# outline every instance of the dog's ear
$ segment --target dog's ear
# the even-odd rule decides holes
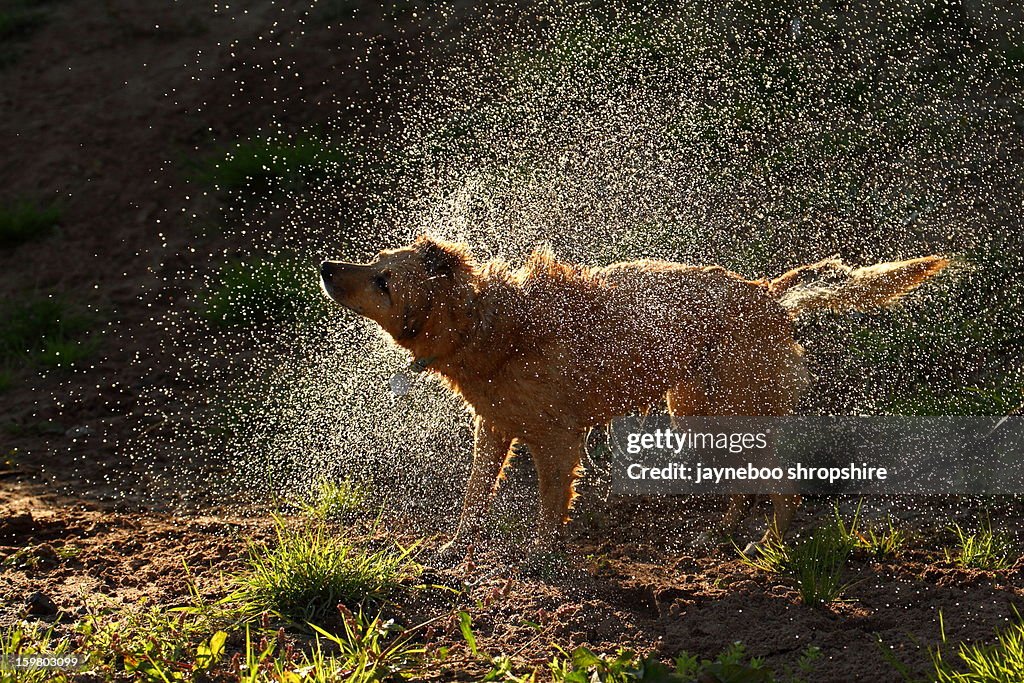
[[[428,275],[432,277],[437,276],[452,277],[457,273],[469,270],[472,266],[472,259],[465,245],[438,240],[430,237],[422,236],[416,242],[422,256],[425,270]]]

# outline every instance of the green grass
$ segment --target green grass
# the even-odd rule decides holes
[[[491,668],[483,681],[508,681],[514,683],[531,683],[537,680],[550,680],[556,683],[626,683],[646,681],[658,681],[666,683],[693,683],[703,681],[723,683],[796,683],[814,679],[805,677],[813,673],[820,651],[814,647],[809,647],[802,653],[795,670],[786,670],[781,676],[768,667],[763,659],[749,656],[741,643],[735,643],[712,659],[701,658],[684,652],[670,664],[663,663],[653,656],[641,657],[629,650],[620,649],[613,655],[598,654],[586,647],[578,647],[569,651],[556,646],[560,653],[544,666],[550,679],[538,679],[539,669],[535,668],[525,673],[518,673],[514,662],[508,656],[499,656],[488,660]],[[467,635],[467,639],[475,649],[475,642]],[[487,658],[474,649],[474,654]]]
[[[308,647],[299,649],[287,640],[283,631],[254,638],[249,624],[245,629],[244,648],[229,671],[241,682],[274,681],[325,683],[339,681],[350,683],[372,683],[383,680],[413,679],[425,649],[411,641],[404,629],[378,615],[369,619],[361,613],[347,612],[344,617],[342,632],[334,633],[310,623],[316,635]]]
[[[14,383],[14,374],[12,370],[3,368],[0,368],[0,393],[3,393],[12,387]]]
[[[303,525],[297,528],[288,528],[280,517],[276,524],[276,542],[270,547],[250,546],[247,570],[236,578],[237,586],[230,599],[252,615],[266,611],[296,622],[322,622],[335,614],[339,604],[348,605],[367,602],[377,602],[395,594],[403,583],[417,574],[420,568],[409,558],[413,549],[396,546],[376,550],[365,547],[340,532],[332,533],[322,524]]]
[[[987,644],[972,644],[960,643],[956,649],[956,655],[952,662],[945,658],[941,647],[932,651],[932,664],[934,668],[934,676],[929,679],[940,683],[1018,683],[1024,670],[1024,624],[1018,614],[1016,622],[1007,628],[997,631],[995,642]],[[943,644],[946,645],[947,641],[943,627]]]
[[[958,524],[954,524],[951,528],[957,539],[956,547],[944,549],[944,556],[947,561],[960,567],[987,570],[996,570],[1009,568],[1013,561],[1013,543],[1006,533],[992,529],[990,522],[985,521],[972,531],[965,530]]]
[[[40,557],[36,554],[36,546],[30,545],[26,545],[0,555],[0,567],[26,569],[35,569],[40,566],[41,561]]]
[[[11,204],[0,206],[0,248],[11,248],[30,241],[44,237],[60,222],[62,212],[57,205],[42,205],[26,200],[22,200]]]
[[[419,664],[424,649],[410,640],[411,633],[378,615],[370,617],[343,609],[340,632],[332,632],[313,624],[307,624],[314,636],[288,634],[283,628],[274,628],[268,620],[243,624],[234,610],[204,601],[193,588],[193,601],[184,607],[169,609],[147,603],[92,609],[75,628],[78,644],[75,651],[89,657],[91,670],[104,680],[175,681],[229,680],[234,681],[349,681],[357,683],[403,678]],[[38,638],[35,651],[48,652],[49,645]],[[43,677],[31,680],[53,680]]]
[[[861,517],[861,508],[859,504],[850,521],[844,520],[837,506],[830,522],[816,529],[807,537],[799,540],[791,547],[778,543],[770,545],[760,558],[751,558],[747,563],[762,570],[785,575],[794,582],[800,593],[803,603],[809,605],[827,605],[839,600],[851,584],[843,580],[843,572],[853,554],[859,551],[876,560],[891,559],[901,555],[907,541],[905,533],[895,525],[890,516],[884,524],[865,524]]]
[[[798,542],[789,552],[786,561],[785,571],[795,582],[804,604],[814,606],[828,605],[839,599],[850,585],[842,580],[842,573],[853,549],[832,527],[823,527],[814,531],[809,537]]]
[[[336,634],[311,624],[316,635],[310,647],[298,650],[280,630],[277,634],[254,637],[249,625],[245,626],[244,648],[226,669],[239,683],[271,681],[323,683],[342,681],[353,683],[372,683],[383,680],[399,680],[413,677],[412,670],[421,659],[425,649],[408,640],[401,628],[377,616],[370,619],[360,613],[347,615],[342,632]],[[328,655],[328,648],[335,651]]]
[[[308,498],[302,498],[290,501],[301,513],[318,520],[346,520],[350,519],[363,509],[368,499],[369,494],[365,487],[351,480],[346,479],[341,481],[325,480],[321,481]]]
[[[472,658],[488,670],[481,680],[515,682],[550,680],[571,683],[653,681],[684,683],[707,680],[743,683],[793,683],[810,680],[819,651],[811,646],[802,653],[794,668],[775,673],[738,643],[709,660],[684,653],[667,663],[622,649],[611,655],[599,654],[583,646],[570,650],[555,647],[559,654],[542,663],[526,651],[521,657],[489,656],[478,641],[468,612],[441,611],[435,618],[412,628],[403,628],[378,612],[340,606],[323,615],[337,625],[330,629],[309,621],[281,627],[266,610],[254,614],[249,604],[234,593],[215,601],[204,599],[194,584],[189,583],[191,597],[178,607],[166,607],[143,600],[124,604],[97,595],[88,600],[86,614],[59,637],[43,627],[19,624],[0,631],[0,656],[15,654],[76,654],[88,660],[89,680],[178,681],[329,682],[370,683],[378,681],[422,680],[442,666],[452,671],[464,671],[468,662],[450,657],[454,648],[423,645],[416,634],[434,623],[446,623],[456,617]],[[68,682],[77,679],[75,672],[24,672],[15,680]],[[368,584],[360,590],[359,601],[365,603],[374,587]]]
[[[408,671],[420,662],[425,650],[411,641],[408,633],[389,620],[385,621],[379,614],[370,620],[361,612],[355,613],[343,609],[343,632],[337,635],[311,624],[318,636],[311,654],[302,656],[298,668],[312,670],[314,682],[341,680],[368,683],[385,679],[415,677]],[[324,656],[321,637],[334,646],[339,654],[330,657]],[[275,674],[278,679],[284,678],[279,671],[275,668]]]
[[[803,651],[794,670],[788,666],[781,678],[766,665],[763,659],[748,656],[743,643],[735,642],[713,659],[705,659],[683,652],[670,664],[665,664],[654,656],[641,657],[632,651],[620,647],[613,655],[599,654],[584,645],[569,651],[557,645],[552,645],[559,653],[541,668],[535,664],[525,670],[507,655],[491,656],[480,647],[472,623],[472,618],[466,611],[458,613],[461,634],[474,658],[491,667],[482,681],[507,681],[511,683],[534,683],[543,669],[549,675],[546,679],[558,683],[625,683],[645,681],[658,681],[666,683],[692,683],[706,681],[725,683],[805,683],[821,653],[817,647],[811,646]]]
[[[189,163],[192,181],[221,193],[240,196],[251,195],[262,195],[281,189],[299,189],[312,180],[330,177],[337,174],[352,162],[353,156],[349,150],[327,144],[313,138],[300,138],[292,140],[266,138],[239,142],[223,152]]]
[[[891,515],[884,524],[869,525],[858,534],[857,548],[866,551],[869,556],[876,560],[897,559],[903,552],[908,540],[906,532],[894,525]]]
[[[779,542],[769,542],[755,555],[750,557],[742,556],[744,564],[761,571],[783,576],[797,588],[804,604],[814,606],[828,605],[839,599],[851,585],[842,579],[843,570],[860,540],[855,532],[856,521],[848,526],[837,516],[831,522],[815,529],[808,535],[795,541],[792,545]]]
[[[876,522],[865,522],[861,516],[863,500],[861,498],[851,519],[847,522],[841,514],[837,503],[834,508],[832,526],[840,544],[865,554],[875,560],[894,559],[902,553],[908,540],[905,531],[897,527],[892,516],[888,516],[884,523]]]
[[[23,364],[54,368],[69,368],[79,363],[95,350],[96,342],[82,338],[94,322],[92,318],[76,310],[62,300],[56,298],[36,297],[23,300],[0,303],[0,318],[6,322],[0,329],[0,365]]]
[[[678,657],[672,665],[666,665],[653,658],[640,658],[630,651],[620,650],[613,656],[600,656],[585,647],[578,647],[570,653],[563,650],[563,656],[555,658],[549,666],[552,680],[558,683],[588,683],[593,682],[610,683],[655,680],[671,683],[686,683],[692,681],[718,681],[760,683],[771,683],[778,680],[762,659],[747,656],[745,649],[741,644],[734,644],[714,659],[704,659],[684,653]]]
[[[940,611],[941,645],[929,649],[928,673],[923,678],[913,672],[910,666],[896,658],[890,650],[881,642],[883,656],[907,683],[1018,683],[1022,680],[1021,673],[1024,669],[1024,622],[1015,607],[1015,621],[1007,627],[996,631],[994,640],[987,643],[950,643],[946,635],[944,621]]]
[[[189,605],[170,609],[143,602],[121,607],[112,602],[101,609],[92,604],[84,618],[72,628],[71,637],[57,637],[53,629],[21,623],[0,631],[0,658],[15,655],[75,655],[88,661],[89,680],[177,681],[310,682],[374,683],[378,681],[421,680],[447,661],[448,647],[430,652],[414,639],[418,631],[432,622],[406,630],[383,616],[342,608],[340,627],[330,630],[309,622],[310,634],[290,632],[267,621],[240,623],[194,594]],[[469,616],[461,612],[464,636],[474,657],[490,668],[481,680],[519,682],[550,680],[562,683],[625,683],[645,681],[688,683],[704,680],[737,683],[794,683],[813,680],[814,661],[821,655],[814,646],[804,650],[794,668],[775,673],[762,659],[750,656],[739,642],[713,658],[702,658],[684,653],[668,664],[621,649],[612,655],[598,654],[586,647],[564,650],[545,663],[516,661],[507,656],[490,657],[478,646]],[[12,680],[31,683],[76,681],[74,672],[25,671]]]
[[[72,650],[72,644],[67,638],[57,638],[52,627],[46,629],[43,625],[20,622],[0,630],[0,662],[10,662],[18,657],[30,657],[35,656],[60,657],[75,654]],[[46,669],[19,669],[13,678],[7,678],[8,672],[0,663],[0,680],[5,681],[9,680],[21,683],[46,683],[53,680],[52,672]]]
[[[194,608],[185,610],[173,610],[157,605],[150,604],[144,599],[126,607],[111,604],[99,608],[90,604],[89,611],[75,629],[83,651],[93,653],[91,657],[100,671],[111,675],[118,671],[137,675],[144,680],[160,679],[152,674],[157,668],[194,660],[199,651],[198,643],[210,640],[217,630],[210,610]],[[190,664],[185,670],[196,670]]]
[[[80,554],[82,549],[69,543],[56,547],[45,544],[28,544],[17,548],[0,551],[0,567],[35,570],[41,566],[49,566],[73,560]],[[0,462],[0,471],[17,468],[17,462],[4,457]]]
[[[315,319],[328,309],[320,293],[317,275],[311,265],[288,259],[273,260],[230,263],[222,270],[214,287],[202,295],[202,315],[213,324],[224,326],[255,326]]]

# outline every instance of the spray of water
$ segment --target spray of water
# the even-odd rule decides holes
[[[592,264],[642,257],[725,265],[751,278],[778,274],[786,268],[836,254],[855,264],[938,252],[984,254],[987,276],[931,293],[898,320],[902,329],[921,321],[926,328],[901,347],[910,357],[880,366],[851,352],[857,327],[844,320],[818,321],[807,334],[823,391],[808,398],[808,410],[868,411],[881,409],[888,392],[907,377],[927,378],[919,366],[947,341],[956,345],[933,370],[938,383],[964,379],[995,367],[1004,383],[1020,382],[1019,359],[989,337],[954,340],[960,319],[948,308],[964,290],[990,283],[994,307],[1012,311],[1019,293],[990,282],[1013,273],[1020,230],[1020,184],[1011,162],[1021,159],[1020,61],[1010,54],[1021,38],[1014,8],[982,2],[974,10],[921,1],[869,9],[792,3],[691,3],[669,9],[643,3],[542,3],[510,9],[484,4],[419,10],[420,32],[395,38],[413,56],[377,74],[377,102],[343,103],[328,129],[291,135],[269,125],[285,144],[316,138],[345,151],[325,164],[330,172],[259,201],[228,196],[225,223],[232,256],[281,265],[271,280],[295,271],[300,287],[287,296],[309,302],[288,321],[254,325],[267,301],[261,293],[228,301],[238,324],[218,327],[195,313],[225,278],[218,267],[190,273],[196,294],[166,321],[169,355],[189,386],[152,404],[169,426],[162,433],[173,453],[165,480],[184,488],[174,473],[182,462],[209,466],[196,494],[303,492],[322,476],[373,479],[408,507],[449,510],[457,498],[471,447],[468,414],[435,381],[419,381],[406,399],[390,395],[387,377],[409,361],[370,323],[318,301],[315,265],[323,258],[361,259],[425,232],[469,243],[479,256],[521,260],[533,245],[549,243],[560,258]],[[371,125],[352,124],[356,106],[387,112]],[[894,323],[860,321],[877,337],[892,340]],[[149,447],[135,445],[135,458],[146,460]],[[975,359],[968,345],[991,350]]]

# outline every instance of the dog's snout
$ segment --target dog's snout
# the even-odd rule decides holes
[[[326,279],[330,277],[331,271],[331,263],[328,261],[322,261],[320,268],[320,273],[322,278]]]

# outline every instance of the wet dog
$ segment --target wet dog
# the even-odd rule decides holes
[[[321,272],[323,289],[334,301],[376,322],[413,357],[417,367],[435,374],[465,400],[475,417],[475,450],[460,521],[448,551],[462,553],[478,531],[515,443],[526,444],[536,466],[540,492],[539,544],[551,546],[571,507],[587,431],[618,416],[648,409],[664,399],[673,415],[781,416],[791,413],[807,380],[800,346],[793,339],[795,317],[814,310],[870,310],[886,306],[947,266],[948,260],[938,255],[853,269],[834,258],[794,269],[773,280],[748,280],[719,266],[701,267],[645,259],[595,269],[560,262],[546,249],[537,250],[516,270],[499,261],[479,263],[465,245],[421,237],[408,247],[383,251],[367,264],[324,261]],[[772,495],[774,517],[767,533],[782,538],[800,501],[798,495]],[[726,534],[744,517],[750,496],[732,496],[720,528]]]

